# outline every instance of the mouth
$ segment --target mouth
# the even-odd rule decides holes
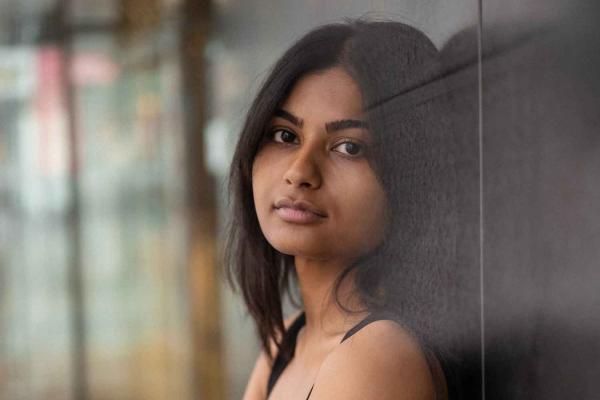
[[[274,208],[277,214],[284,220],[289,222],[302,223],[314,222],[317,221],[322,220],[327,217],[327,214],[308,201],[300,200],[295,200],[286,197],[279,200],[274,204]]]
[[[275,207],[275,212],[285,221],[295,223],[310,223],[320,221],[326,218],[311,211],[305,210],[289,207]]]

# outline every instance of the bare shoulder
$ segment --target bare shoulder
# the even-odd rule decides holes
[[[267,394],[266,391],[268,381],[272,366],[272,360],[269,360],[263,348],[259,354],[251,374],[242,400],[264,400]],[[284,320],[284,326],[287,330],[292,322],[300,315],[301,311],[297,311]],[[270,340],[269,344],[271,352],[274,356],[277,353],[277,348],[274,342]]]
[[[370,323],[339,345],[328,357],[323,364],[315,382],[311,400],[328,399],[333,398],[356,399],[435,400],[435,391],[434,382],[425,355],[418,342],[403,328],[395,322],[387,320],[378,320]]]

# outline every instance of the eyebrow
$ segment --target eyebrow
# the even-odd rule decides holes
[[[348,119],[339,120],[330,122],[325,124],[326,131],[329,133],[345,129],[354,128],[359,128],[368,129],[368,123],[362,120]],[[299,128],[303,128],[303,121],[302,119],[283,109],[280,108],[275,110],[274,115],[282,118],[287,120]]]

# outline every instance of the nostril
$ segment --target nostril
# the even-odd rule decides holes
[[[286,177],[286,182],[290,185],[296,186],[302,188],[302,187],[309,188],[310,188],[317,185],[316,184],[309,181],[299,181],[299,183],[295,183],[298,181],[287,179]]]
[[[300,188],[304,187],[307,188],[318,187],[322,179],[318,170],[314,167],[308,168],[300,168],[296,165],[288,170],[284,176],[286,183]]]

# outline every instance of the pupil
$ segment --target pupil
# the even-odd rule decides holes
[[[356,154],[357,152],[357,146],[353,143],[346,143],[346,150],[351,154]]]
[[[292,134],[290,132],[284,131],[283,130],[282,137],[282,138],[284,141],[293,140]]]

